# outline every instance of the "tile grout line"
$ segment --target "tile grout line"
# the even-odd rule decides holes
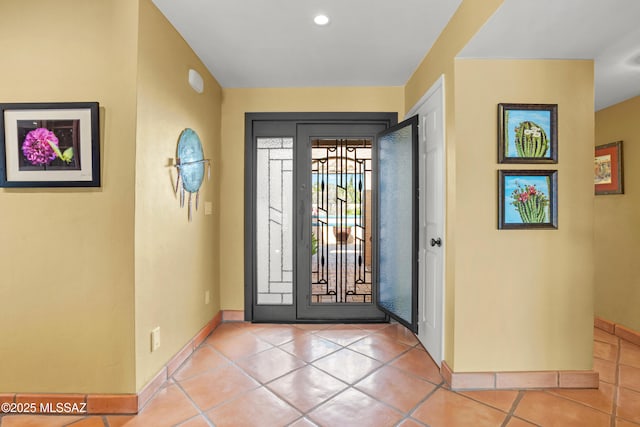
[[[291,355],[308,364],[311,364],[316,361],[336,353],[344,348],[344,346],[321,336],[317,335],[313,332],[311,332],[310,335],[315,335],[317,338],[339,346],[340,348],[323,355],[313,360],[314,361],[306,362],[305,360],[301,359],[296,355],[284,349],[280,348],[280,347],[295,341],[295,338],[280,345],[276,347],[279,348],[283,351]]]
[[[257,339],[272,345],[272,348],[276,348],[288,354],[304,363],[301,367],[294,369],[276,378],[274,378],[264,383],[253,376],[236,363],[236,360],[228,357],[215,348],[214,349],[227,359],[234,366],[239,369],[242,373],[258,383],[258,387],[246,391],[241,394],[263,388],[270,393],[301,414],[299,418],[294,419],[292,423],[300,419],[306,418],[308,413],[349,388],[349,384],[312,364],[313,362],[307,362],[279,347],[296,340],[294,339],[275,345],[261,338],[256,334],[251,331],[247,332],[252,335]],[[273,390],[267,385],[291,373],[302,369],[307,366],[311,366],[339,381],[348,386],[339,392],[320,403],[307,411],[303,411],[289,402]],[[316,335],[319,338],[330,342],[340,347],[337,350],[333,351],[314,360],[314,362],[335,353],[345,348],[343,345],[327,339],[318,335]],[[218,404],[209,409],[210,410],[222,406],[239,398],[239,395]],[[237,360],[244,360],[264,352],[271,349],[265,349],[265,350],[243,357]],[[315,335],[314,331],[309,332]]]
[[[445,382],[444,380],[435,386],[433,390],[425,395],[423,399],[422,399],[412,408],[408,411],[407,410],[406,415],[404,419],[408,419],[415,420],[412,416],[415,411],[434,395],[438,390],[443,389],[444,389]],[[423,424],[425,423],[419,422]]]
[[[304,366],[310,366],[328,375],[346,385],[347,387],[334,394],[306,411],[303,411],[299,408],[291,404],[276,392],[267,387],[268,384],[293,372],[302,368],[295,369],[284,374],[280,377],[273,379],[268,382],[263,384],[270,392],[287,403],[301,413],[301,417],[293,421],[294,422],[300,419],[309,418],[308,415],[313,411],[338,395],[345,392],[350,389],[364,394],[379,403],[404,416],[401,418],[400,422],[408,417],[408,412],[404,412],[381,400],[355,387],[357,383],[372,375],[376,372],[402,356],[414,348],[407,345],[407,348],[393,358],[386,362],[382,362],[375,358],[351,348],[349,346],[377,334],[378,332],[371,332],[362,330],[368,334],[363,337],[356,340],[346,345],[341,344],[323,336],[312,333],[321,339],[326,340],[340,347],[334,351],[320,357],[311,362],[302,361],[307,365]],[[380,363],[380,366],[353,382],[349,383],[314,365],[312,363],[345,349],[349,350]],[[281,344],[276,348],[296,340],[294,339]],[[403,344],[405,344],[395,338],[394,341]],[[441,381],[437,388],[445,382]],[[433,383],[425,379],[424,381],[433,384]],[[281,350],[286,352],[286,350],[282,349]]]
[[[209,421],[210,421],[206,415],[206,412],[210,411],[231,402],[236,400],[246,393],[254,391],[259,389],[264,386],[263,384],[244,370],[243,368],[236,364],[234,360],[228,359],[230,361],[230,365],[238,369],[241,373],[243,375],[249,378],[257,383],[257,386],[253,387],[241,392],[234,396],[218,403],[205,410],[206,409],[201,409],[201,413],[206,416],[204,417]],[[193,401],[186,391],[183,389],[181,383],[180,385],[181,390]],[[200,410],[199,406],[193,402],[195,404],[196,408]]]
[[[600,413],[607,415],[612,415],[607,412],[593,406],[589,404],[579,400],[559,394],[554,393],[555,389],[547,389],[541,388],[543,389],[539,389],[521,390],[524,391],[540,391],[550,395],[556,398],[562,399],[572,403],[577,404],[583,406]],[[571,388],[566,390],[572,390]],[[583,390],[582,388],[577,390]],[[593,389],[598,390],[599,389]]]
[[[342,379],[335,376],[331,373],[326,371],[318,366],[313,365],[313,363],[323,358],[328,356],[328,355],[317,359],[313,362],[309,364],[330,376],[346,384],[352,388],[357,383],[367,378],[387,365],[392,368],[397,369],[403,372],[407,372],[405,370],[391,366],[390,363],[396,360],[406,353],[412,349],[410,348],[387,362],[382,362],[372,357],[354,350],[344,347],[340,350],[344,349],[349,350],[380,363],[380,366],[374,369],[361,378],[357,380],[353,383],[347,383]],[[435,384],[430,381],[423,379],[425,381],[435,385]]]
[[[174,380],[174,384],[179,388],[186,397],[193,405],[199,412],[199,413],[189,418],[182,421],[177,425],[182,424],[187,421],[200,415],[202,415],[205,420],[210,426],[214,425],[208,417],[203,409],[200,408],[192,398],[186,391],[178,381]]]
[[[411,415],[440,389],[444,387],[445,382],[441,375],[441,379],[440,383],[436,384],[424,378],[419,378],[422,380],[436,387],[428,393],[410,409],[404,413],[404,417],[399,421],[397,425],[406,420],[410,420],[418,423],[422,425],[427,425],[413,418]],[[378,370],[383,367],[387,367],[397,369],[403,372],[408,372],[402,369],[394,367],[391,364],[410,352],[412,350],[416,348],[416,344],[412,346],[395,339],[395,341],[408,346],[408,348],[388,361],[378,368]],[[426,354],[430,357],[427,351]],[[363,378],[363,379],[369,376],[369,375]]]
[[[210,347],[233,365],[239,369],[245,374],[261,385],[257,388],[263,387],[276,396],[281,399],[302,414],[302,415],[299,419],[305,418],[311,412],[339,394],[351,389],[362,392],[361,390],[355,388],[355,384],[372,375],[377,371],[392,363],[416,347],[415,345],[411,346],[394,338],[384,336],[380,336],[381,339],[388,339],[406,346],[407,348],[386,362],[383,362],[368,355],[360,352],[354,349],[348,347],[366,338],[376,335],[379,331],[372,332],[370,331],[364,331],[367,335],[363,337],[345,345],[333,341],[316,333],[324,331],[325,329],[317,331],[309,331],[314,335],[320,339],[322,339],[332,343],[338,346],[336,350],[326,354],[310,362],[307,362],[279,347],[296,340],[295,338],[279,344],[274,344],[260,337],[256,331],[246,331],[257,339],[273,346],[270,348],[277,348],[291,355],[304,363],[305,365],[288,372],[277,378],[272,379],[264,383],[255,378],[235,362],[237,361],[227,356],[208,342],[203,342]],[[346,385],[347,387],[305,412],[291,404],[267,386],[270,383],[280,378],[305,367],[310,366],[321,371],[342,383]],[[346,383],[343,379],[336,377],[330,373],[323,370],[312,363],[329,356],[342,350],[347,349],[366,357],[381,363],[381,365],[363,377],[352,383]],[[432,392],[430,393],[415,407],[404,413],[403,419],[409,418],[409,413],[415,410],[417,406],[423,402],[435,392],[439,388],[445,383],[441,380],[439,384],[432,383],[430,380],[424,379],[425,382],[432,384],[436,386]],[[364,393],[376,401],[388,407],[401,414],[404,412],[392,406],[374,397]],[[266,351],[270,349],[266,349],[264,350],[239,359],[237,360],[243,360],[249,358]],[[188,395],[179,382],[180,381],[174,380],[180,387],[184,393]],[[228,402],[226,401],[209,409],[212,409]],[[228,400],[230,401],[235,400],[238,396]],[[203,416],[205,411],[200,411]],[[215,371],[215,369],[211,369],[211,371]],[[195,405],[198,409],[200,408],[196,405]]]
[[[338,395],[351,389],[364,394],[379,403],[403,415],[402,411],[366,392],[355,387],[355,385],[372,375],[386,366],[390,366],[389,364],[410,351],[413,347],[407,345],[407,348],[387,362],[383,362],[375,358],[354,349],[348,348],[352,345],[378,334],[378,331],[374,332],[365,331],[367,335],[347,345],[343,345],[324,337],[317,335],[321,339],[327,340],[341,347],[335,351],[322,356],[307,364],[332,377],[348,386],[304,412],[302,418],[308,418],[308,414],[324,404]],[[317,366],[313,365],[314,362],[329,356],[344,349],[349,350],[380,363],[378,367],[352,383],[348,383]],[[408,417],[408,413],[404,411],[404,415],[399,422],[401,422]],[[393,341],[403,344],[405,344],[397,340]],[[427,380],[423,381],[434,384]],[[280,396],[274,392],[276,395]],[[299,410],[300,408],[295,408]],[[380,329],[384,330],[385,328]]]
[[[336,396],[350,389],[361,392],[378,402],[404,415],[398,423],[408,420],[424,425],[423,423],[411,418],[410,414],[416,410],[421,405],[434,395],[436,391],[444,386],[443,380],[414,407],[406,412],[398,409],[382,401],[355,387],[357,383],[367,378],[384,367],[391,367],[391,363],[395,361],[413,349],[418,347],[418,345],[410,346],[403,342],[393,338],[393,341],[407,346],[407,348],[393,358],[386,362],[382,362],[375,358],[354,349],[348,347],[367,338],[378,334],[379,332],[366,331],[367,335],[347,345],[343,345],[316,334],[314,334],[321,331],[310,331],[310,333],[321,339],[328,341],[337,345],[339,348],[318,358],[311,362],[307,362],[279,347],[295,341],[296,338],[287,341],[280,344],[274,344],[262,338],[252,331],[245,331],[261,342],[265,342],[272,347],[247,356],[242,357],[237,360],[242,360],[250,358],[274,348],[277,348],[304,363],[304,365],[288,372],[279,377],[270,380],[264,383],[255,378],[238,365],[235,360],[228,357],[215,347],[204,340],[198,348],[194,349],[193,353],[204,344],[208,346],[231,364],[237,368],[247,376],[257,382],[259,386],[243,392],[233,398],[212,407],[209,410],[235,400],[245,394],[260,388],[264,388],[269,392],[281,399],[297,411],[302,415],[291,422],[288,425],[307,418],[307,414]],[[319,370],[334,378],[347,386],[346,388],[338,392],[312,408],[308,411],[304,412],[284,399],[272,390],[267,387],[267,385],[291,373],[310,365]],[[381,365],[373,370],[363,377],[357,380],[352,383],[348,383],[313,365],[313,362],[329,356],[344,349],[347,349],[381,363]],[[617,401],[620,384],[619,378],[620,374],[621,344],[620,338],[616,337],[618,343],[617,350],[614,385],[613,406],[611,414],[611,427],[615,426],[617,411]],[[205,420],[210,426],[214,425],[182,387],[180,382],[171,376],[174,384],[178,385],[183,394],[188,398],[199,412],[199,413],[185,420],[181,421],[179,425],[196,418],[202,415]],[[524,395],[524,391],[520,391],[504,421],[502,426],[506,426],[513,417],[520,419],[519,417],[515,417],[514,412]],[[464,397],[488,407],[492,409],[497,409],[492,406],[484,402],[478,401],[470,397],[452,390],[449,390],[460,396]],[[101,415],[101,421],[105,427],[109,427],[110,424],[106,415]],[[78,423],[90,416],[86,414],[82,419],[71,422],[68,426]],[[590,407],[592,407],[581,402],[558,395],[560,397]],[[178,372],[191,357],[193,354],[174,371]],[[212,368],[205,371],[206,372],[219,370],[221,368]],[[420,378],[424,381],[434,385],[431,381]],[[385,336],[380,338],[391,340],[392,338]],[[3,416],[0,416],[0,425],[2,425]],[[608,343],[605,341],[596,340],[601,342]]]
[[[616,336],[617,340],[617,350],[615,372],[615,376],[614,380],[615,382],[614,386],[612,407],[611,418],[611,427],[616,427],[617,407],[617,403],[619,392],[619,373],[620,369],[621,349],[621,338]]]
[[[244,374],[258,383],[258,387],[247,390],[228,400],[212,407],[209,410],[223,405],[259,388],[263,388],[283,401],[303,415],[290,422],[288,425],[307,418],[307,414],[311,412],[336,396],[350,389],[361,392],[378,402],[402,414],[404,412],[404,416],[398,423],[408,420],[424,425],[423,423],[411,418],[411,414],[421,405],[434,395],[438,389],[444,388],[444,381],[442,381],[429,393],[409,411],[405,412],[396,408],[382,401],[355,387],[357,383],[369,377],[384,367],[391,367],[391,363],[402,357],[413,349],[418,347],[418,345],[411,346],[399,340],[385,336],[380,338],[392,340],[396,342],[407,346],[407,348],[393,358],[386,362],[382,362],[375,358],[354,349],[348,347],[367,338],[379,334],[379,331],[372,332],[367,330],[367,335],[347,345],[343,345],[316,334],[316,332],[321,332],[327,329],[323,329],[318,331],[310,331],[310,335],[312,334],[319,338],[330,342],[337,345],[339,348],[318,358],[311,362],[307,362],[281,348],[281,346],[294,342],[296,338],[287,341],[277,345],[263,339],[255,333],[251,331],[241,331],[250,334],[255,338],[272,346],[270,348],[239,358],[238,361],[244,360],[250,358],[274,348],[277,348],[304,363],[304,365],[294,369],[278,377],[263,383],[248,373],[232,359],[224,354],[212,345],[206,342],[207,337],[203,341],[181,365],[176,369],[174,373],[179,371],[184,365],[203,344],[208,346],[232,365],[239,369]],[[307,366],[311,366],[323,372],[339,381],[348,387],[338,392],[312,408],[308,411],[304,412],[284,399],[272,390],[267,387],[267,385],[295,371],[302,369]],[[340,351],[344,349],[347,349],[381,363],[381,365],[352,383],[348,383],[317,367],[313,363]],[[615,427],[617,414],[617,403],[620,387],[620,371],[621,349],[621,341],[620,337],[616,337],[617,343],[617,349],[613,396],[612,395],[611,427]],[[187,419],[180,421],[179,425],[196,418],[202,415],[205,420],[210,426],[215,426],[206,415],[186,392],[179,381],[175,379],[172,374],[170,378],[199,411],[199,413]],[[511,419],[522,419],[513,415],[524,395],[525,391],[521,389],[513,403],[511,408],[502,424],[503,427],[507,425]],[[497,409],[490,405],[467,396],[450,389],[450,391],[462,397],[465,397],[471,400],[493,409]],[[559,395],[555,396],[598,410],[582,402],[578,401]],[[105,427],[111,426],[106,415],[101,415],[100,418]],[[84,420],[91,416],[87,414],[79,420],[74,421],[66,425],[71,426]],[[203,372],[215,371],[221,368],[211,368]],[[0,414],[0,427],[5,416]],[[435,384],[428,380],[420,378],[422,380],[431,384]],[[596,341],[602,342],[608,344],[607,342],[596,339]],[[399,368],[392,368],[407,372]],[[194,376],[182,379],[186,380]],[[238,328],[238,333],[242,329]]]
[[[616,354],[615,366],[614,383],[606,383],[612,385],[613,385],[612,405],[610,425],[612,427],[616,427],[617,423],[617,414],[619,391],[621,386],[619,381],[620,375],[620,364],[622,348],[622,342],[626,340],[616,335],[610,334],[614,336],[617,342],[616,344],[596,338],[593,340],[603,343],[616,346],[617,353]]]
[[[244,370],[241,366],[237,365],[236,360],[231,358],[211,344],[206,341],[215,331],[215,328],[210,335],[205,339],[201,345],[205,344],[222,357],[228,361],[230,366],[234,366],[236,368],[244,375],[258,383],[258,386],[247,390],[229,399],[223,401],[205,410],[200,408],[182,386],[179,380],[174,379],[172,375],[171,377],[174,381],[174,382],[193,404],[211,427],[216,425],[208,417],[206,413],[207,412],[231,402],[239,398],[244,394],[258,389],[265,386],[263,384]],[[276,347],[272,345],[272,347],[244,357],[241,357],[240,360],[259,354]],[[253,335],[255,339],[265,342],[250,331],[242,332]],[[222,367],[205,370],[205,372],[214,371],[214,372],[223,368]],[[187,380],[203,374],[199,373],[191,377],[182,380]],[[173,373],[177,373],[187,360]],[[196,349],[189,358],[190,359],[197,349]],[[239,332],[241,327],[237,327]],[[267,344],[271,345],[268,341]]]
[[[264,385],[270,392],[293,408],[302,415],[287,425],[289,425],[304,419],[313,420],[309,416],[309,414],[335,397],[353,387],[352,385],[324,370],[312,364],[322,359],[330,356],[348,347],[315,333],[329,329],[330,328],[325,328],[318,331],[309,331],[311,335],[313,335],[319,339],[329,342],[338,346],[336,350],[330,352],[309,362],[301,359],[296,355],[288,352],[278,346],[276,347],[305,363],[305,366],[290,371],[277,378],[275,378],[264,384]],[[339,391],[305,411],[304,411],[291,403],[278,393],[267,386],[267,385],[295,371],[302,369],[308,366],[314,368],[347,386],[345,388]],[[295,338],[279,345],[281,346],[289,343],[295,341]],[[364,337],[353,342],[356,342],[367,337]],[[315,421],[312,421],[315,425]]]
[[[507,415],[501,426],[502,427],[506,427],[513,416],[517,407],[524,396],[524,390],[519,390],[517,395],[512,404],[510,409],[507,413]]]
[[[178,423],[173,425],[173,427],[179,427],[183,425],[188,422],[190,422],[201,416],[202,416],[206,423],[211,427],[215,427],[215,426],[208,418],[205,414],[201,412],[201,413],[195,415],[182,421],[178,422]]]
[[[409,347],[386,362],[381,362],[381,365],[357,381],[360,382],[374,374],[378,371],[385,367],[389,368],[396,369],[406,374],[410,375],[411,373],[403,369],[392,366],[392,363],[398,360],[416,347],[410,346],[406,346]],[[440,383],[435,383],[423,377],[417,376],[420,380],[435,386],[434,390],[426,395],[429,396],[438,388],[444,384],[444,380],[441,376],[441,380]],[[415,410],[421,402],[420,402],[406,413],[407,414]],[[405,344],[401,342],[395,339],[396,342],[403,344]],[[373,396],[369,396],[377,400],[379,400]],[[360,353],[368,357],[366,354]],[[354,351],[358,350],[351,350]]]

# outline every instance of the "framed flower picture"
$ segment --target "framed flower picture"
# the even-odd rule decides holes
[[[557,104],[512,104],[500,103],[498,107],[498,163],[557,163]]]
[[[499,198],[498,209],[498,229],[558,229],[557,208],[557,170],[499,170],[498,194]]]
[[[615,142],[595,147],[594,183],[596,195],[624,194],[623,177],[623,168],[622,141]]]
[[[95,101],[86,103],[20,103],[0,104],[0,187],[100,187],[99,106]]]

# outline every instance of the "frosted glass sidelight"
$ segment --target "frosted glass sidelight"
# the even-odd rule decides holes
[[[293,187],[293,138],[257,138],[256,170],[256,218],[257,304],[291,305],[293,301],[292,281],[293,273],[292,245],[293,239],[292,209]]]
[[[378,191],[379,197],[378,212],[379,248],[378,252],[379,260],[379,306],[398,318],[410,324],[414,324],[414,279],[415,249],[413,227],[415,218],[414,135],[414,128],[410,124],[384,134],[378,138]]]

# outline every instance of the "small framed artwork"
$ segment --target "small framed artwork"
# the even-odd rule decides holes
[[[499,199],[498,206],[499,217],[498,224],[499,229],[558,229],[557,210],[557,170],[499,170],[499,176],[498,195]]]
[[[498,107],[498,163],[557,163],[558,156],[557,129],[557,104],[512,104],[500,103]]]
[[[595,164],[594,175],[595,195],[624,194],[623,179],[623,162],[622,141],[615,142],[595,147]]]
[[[85,103],[10,103],[0,104],[0,187],[100,187],[99,108],[97,101]]]

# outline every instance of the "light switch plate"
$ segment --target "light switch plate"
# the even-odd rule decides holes
[[[151,332],[151,351],[153,352],[159,349],[160,347],[160,327],[155,327]]]

